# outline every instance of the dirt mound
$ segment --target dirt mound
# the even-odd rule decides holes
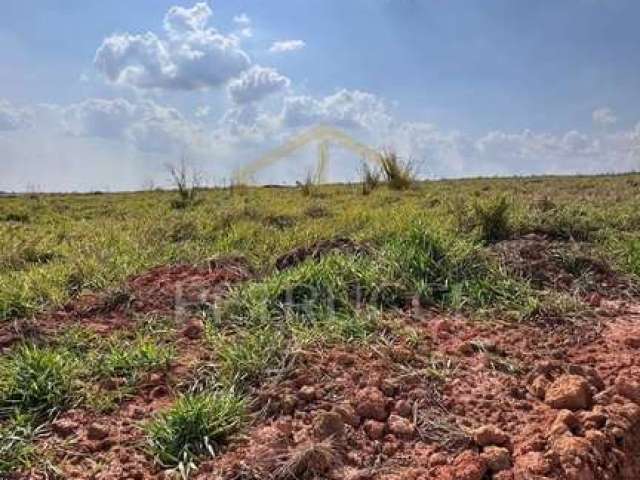
[[[127,285],[133,296],[132,307],[139,312],[165,311],[177,308],[187,308],[192,305],[212,303],[224,293],[231,284],[250,278],[251,272],[246,262],[240,258],[210,260],[206,265],[188,265],[188,264],[157,267],[142,275],[130,280]]]
[[[365,245],[350,239],[338,237],[333,239],[317,241],[309,245],[298,247],[279,257],[276,261],[276,269],[282,270],[294,267],[299,264],[310,258],[316,260],[332,252],[338,252],[350,254],[364,254],[369,253],[370,249]]]
[[[614,270],[605,261],[589,256],[588,245],[547,239],[548,237],[536,234],[529,234],[517,239],[502,241],[492,246],[491,250],[499,259],[508,272],[529,281],[535,288],[559,290],[584,296],[591,295],[594,300],[599,296],[606,298],[624,298],[637,294],[637,289],[630,278]]]
[[[226,257],[212,260],[200,265],[181,264],[156,267],[141,275],[131,278],[120,287],[100,293],[87,293],[75,298],[58,310],[33,319],[26,319],[0,325],[0,350],[7,348],[22,338],[30,338],[34,341],[73,323],[79,323],[100,333],[106,334],[116,329],[131,325],[137,315],[156,314],[166,315],[175,313],[186,312],[195,307],[214,303],[225,296],[233,284],[246,280],[254,275],[245,259],[238,257]]]

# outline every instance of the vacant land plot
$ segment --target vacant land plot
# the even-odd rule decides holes
[[[640,470],[640,175],[591,177],[488,179],[428,182],[400,191],[381,185],[303,186],[299,188],[231,188],[200,191],[185,203],[168,191],[110,194],[0,197],[0,478],[150,479],[154,478],[293,479],[297,478],[370,479],[638,479]]]

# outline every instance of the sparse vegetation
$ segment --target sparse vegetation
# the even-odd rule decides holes
[[[371,170],[354,185],[320,185],[309,181],[309,189],[241,187],[232,196],[229,189],[199,189],[187,208],[171,208],[177,192],[153,190],[132,194],[72,195],[0,198],[0,220],[13,212],[24,212],[29,221],[3,220],[0,239],[0,337],[4,349],[0,364],[0,476],[6,472],[49,469],[66,442],[58,432],[57,419],[79,423],[67,441],[83,444],[90,423],[98,418],[141,422],[145,429],[127,431],[130,451],[187,479],[206,456],[235,452],[236,434],[250,421],[249,443],[268,417],[282,432],[277,454],[268,460],[269,472],[283,479],[325,474],[346,458],[337,437],[293,441],[279,416],[296,416],[301,408],[309,414],[313,431],[320,412],[335,413],[325,402],[353,402],[368,377],[391,373],[380,386],[387,398],[412,400],[411,410],[402,414],[415,429],[414,437],[456,453],[471,444],[468,425],[456,410],[444,410],[442,382],[469,375],[469,366],[490,370],[490,376],[521,383],[530,369],[513,334],[501,350],[485,339],[454,351],[440,340],[467,334],[467,328],[480,332],[551,327],[540,336],[585,341],[599,333],[590,323],[602,308],[601,298],[636,299],[640,274],[640,249],[635,188],[626,176],[590,178],[589,196],[584,196],[586,181],[577,178],[493,179],[417,182],[412,170],[400,180],[391,154],[391,176]],[[96,469],[108,469],[110,459],[96,451]],[[137,405],[167,405],[160,413],[137,409]],[[188,307],[174,309],[179,296]],[[458,329],[460,318],[473,320]],[[347,429],[365,429],[363,421]]]

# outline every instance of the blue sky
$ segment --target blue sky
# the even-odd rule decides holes
[[[640,66],[638,62],[640,3],[622,0],[520,1],[399,0],[211,1],[207,3],[152,0],[98,2],[70,0],[4,0],[0,17],[0,189],[40,188],[49,190],[126,189],[166,181],[163,164],[185,155],[214,181],[230,176],[237,166],[249,162],[293,135],[318,123],[334,125],[373,147],[390,146],[425,166],[423,174],[435,177],[621,171],[640,167]],[[292,180],[313,161],[313,152],[304,151],[256,180]],[[358,160],[335,151],[331,179],[353,179]]]

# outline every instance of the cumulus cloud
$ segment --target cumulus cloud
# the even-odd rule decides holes
[[[164,19],[164,36],[149,32],[142,34],[120,33],[106,37],[96,52],[93,65],[112,83],[131,86],[143,89],[160,88],[182,90],[194,90],[220,86],[250,67],[250,58],[240,47],[238,38],[234,35],[224,35],[209,25],[212,14],[211,8],[203,1],[190,8],[175,6],[170,8]]]
[[[283,41],[277,41],[273,43],[269,49],[269,52],[274,53],[280,53],[294,51],[302,49],[307,45],[303,40],[285,40]]]
[[[614,124],[617,122],[617,118],[613,110],[607,107],[603,107],[597,109],[592,112],[592,119],[594,124],[601,126],[609,126]]]
[[[237,104],[244,104],[254,102],[261,100],[267,96],[286,89],[290,86],[290,79],[280,74],[273,68],[262,67],[256,65],[246,71],[238,78],[231,81],[228,86],[228,93],[232,100]]]
[[[133,103],[124,99],[119,98],[114,100],[98,99],[90,99],[65,107],[61,109],[65,128],[69,134],[80,137],[95,137],[123,142],[134,146],[142,152],[157,153],[168,153],[181,150],[199,143],[200,132],[198,127],[184,118],[176,109],[160,105],[149,100]]]
[[[5,100],[0,99],[0,131],[18,130],[27,127],[31,124],[31,119],[32,115],[29,109],[15,106]]]
[[[308,96],[292,96],[285,98],[281,116],[284,125],[288,127],[300,127],[323,123],[330,124],[344,128],[383,129],[391,122],[391,117],[383,100],[371,93],[354,90],[341,89],[334,94],[319,98]]]

